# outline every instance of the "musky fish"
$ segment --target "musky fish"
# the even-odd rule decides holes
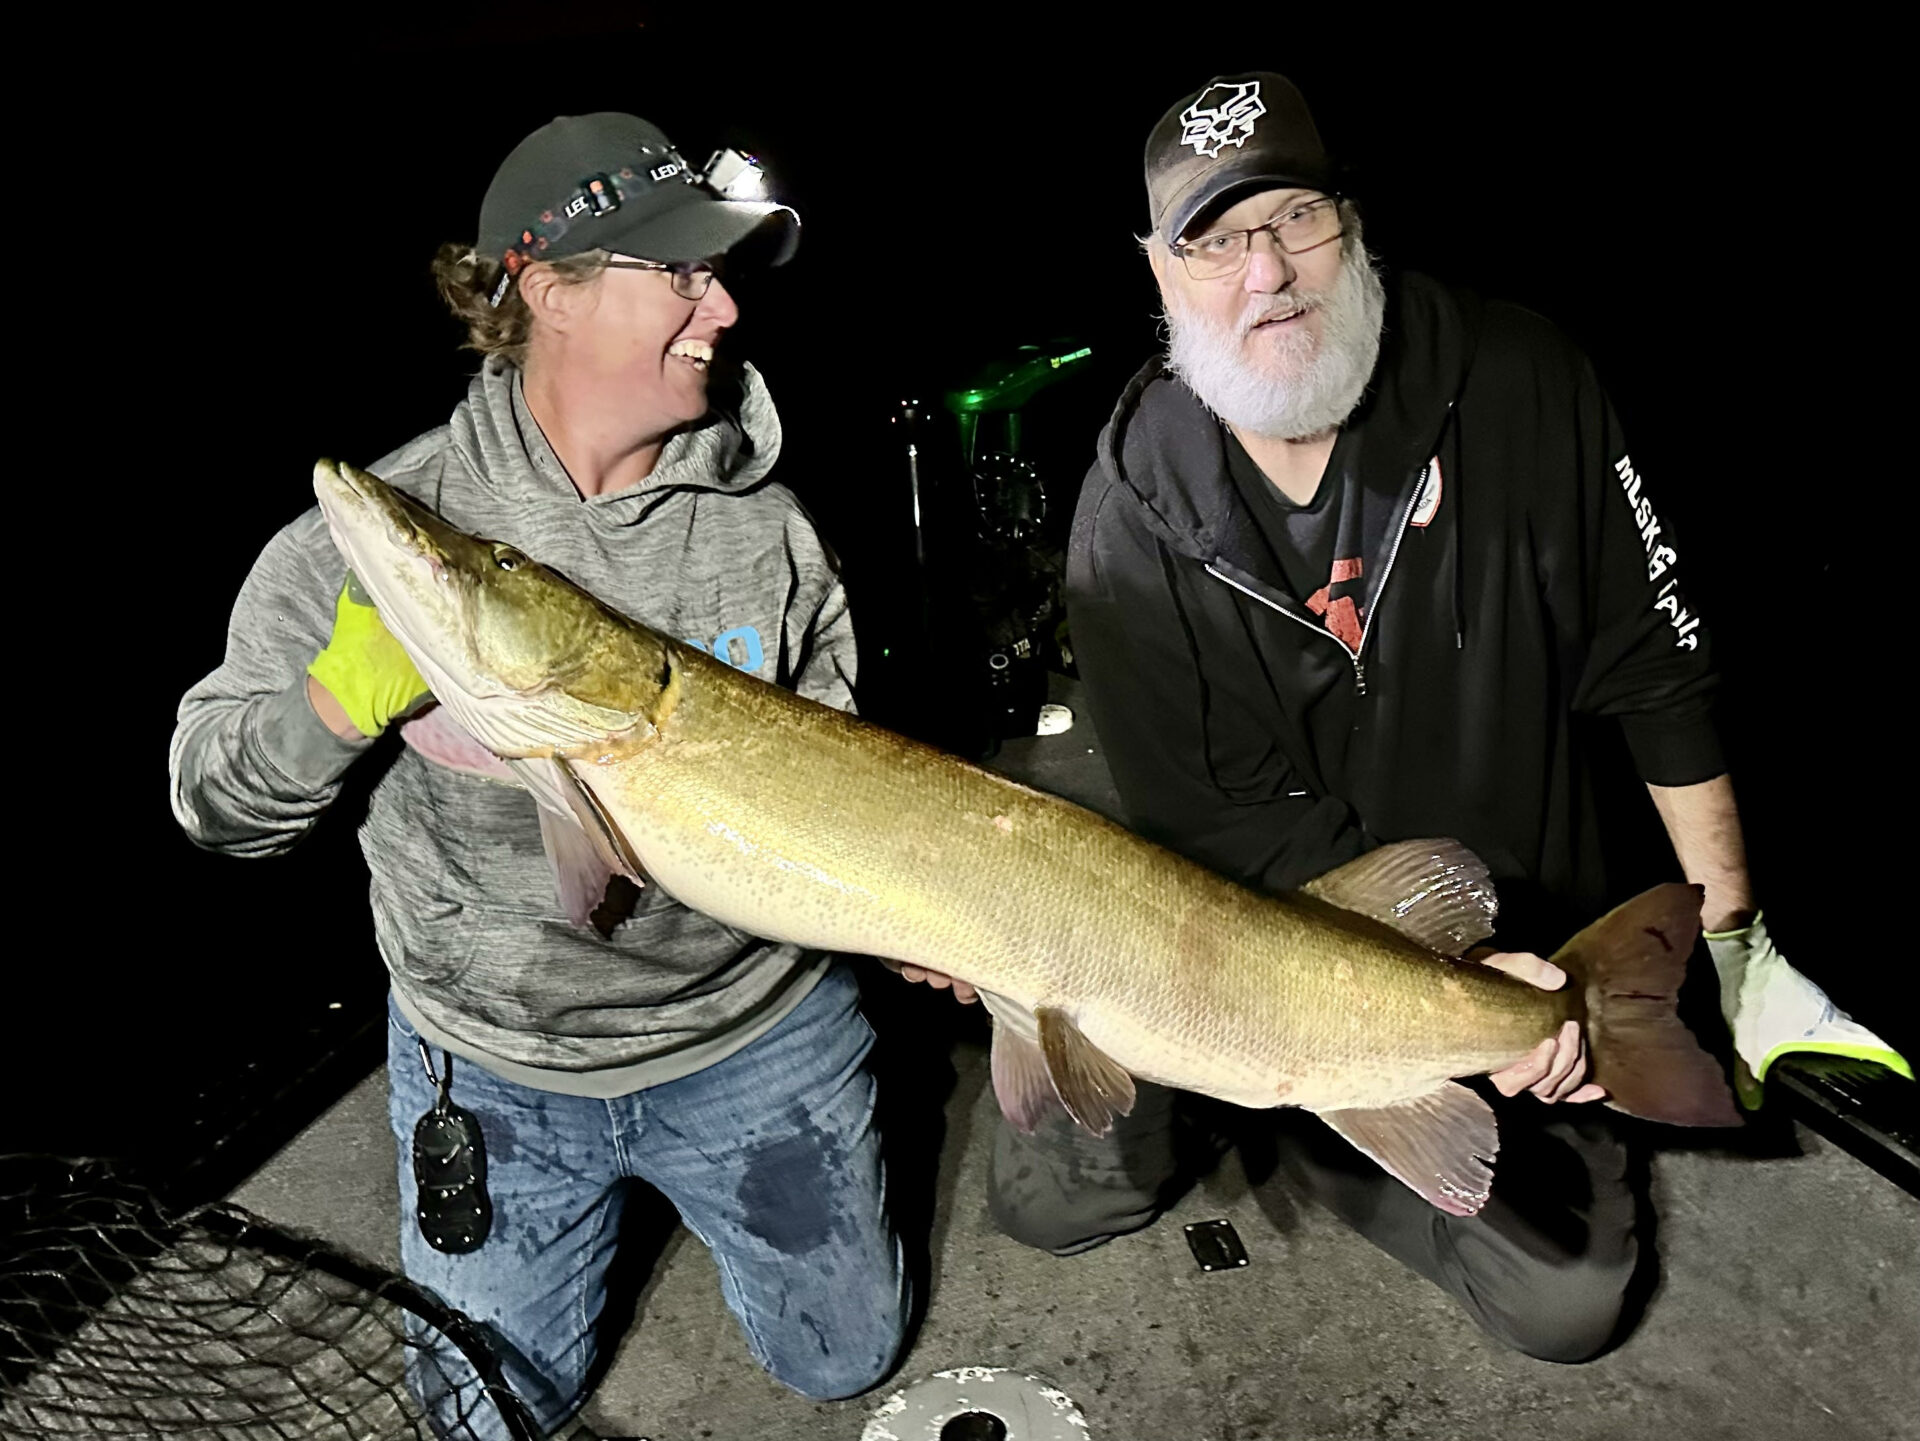
[[[1437,1207],[1472,1215],[1487,1198],[1498,1141],[1492,1107],[1456,1079],[1507,1067],[1573,1017],[1586,1026],[1592,1075],[1620,1111],[1673,1124],[1726,1125],[1737,1120],[1723,1075],[1673,1013],[1700,919],[1698,887],[1660,885],[1596,921],[1552,957],[1571,980],[1551,993],[1457,957],[1490,934],[1497,903],[1484,866],[1455,841],[1422,839],[1385,846],[1283,897],[1256,894],[1083,809],[774,686],[624,617],[511,546],[465,535],[368,473],[322,460],[314,485],[339,550],[441,703],[407,738],[444,763],[510,774],[538,801],[563,908],[584,926],[614,876],[624,875],[753,934],[823,949],[883,956],[949,973],[978,987],[995,1017],[991,1075],[1004,1113],[1025,1130],[1056,1104],[1096,1134],[1132,1108],[1135,1076],[1253,1107],[1305,1106]]]

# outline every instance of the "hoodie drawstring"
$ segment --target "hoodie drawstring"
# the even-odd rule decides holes
[[[1462,532],[1464,492],[1456,463],[1454,482],[1454,500],[1450,526],[1451,576],[1452,603],[1456,650],[1464,649],[1465,618]],[[1456,457],[1465,452],[1459,431],[1461,420],[1458,405],[1450,406]]]

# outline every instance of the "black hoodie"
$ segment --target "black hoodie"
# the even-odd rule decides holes
[[[1363,572],[1349,584],[1365,627],[1351,650],[1290,594],[1228,473],[1223,429],[1184,384],[1154,362],[1129,383],[1108,426],[1076,511],[1066,583],[1073,649],[1117,788],[1136,830],[1257,889],[1286,890],[1387,840],[1453,835],[1483,856],[1501,885],[1504,944],[1551,948],[1613,900],[1600,848],[1587,717],[1617,717],[1641,778],[1662,785],[1694,784],[1725,770],[1709,707],[1715,683],[1704,630],[1676,584],[1678,555],[1633,466],[1616,416],[1584,355],[1540,317],[1408,274],[1391,287],[1382,352],[1366,397],[1338,437],[1327,480],[1349,468],[1355,479],[1336,554],[1364,556]]]

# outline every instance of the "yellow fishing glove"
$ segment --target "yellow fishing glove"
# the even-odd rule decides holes
[[[1735,1074],[1741,1100],[1751,1109],[1760,1104],[1761,1084],[1775,1060],[1794,1052],[1850,1057],[1875,1062],[1910,1080],[1914,1074],[1908,1062],[1882,1039],[1838,1010],[1821,989],[1786,962],[1769,938],[1763,920],[1757,915],[1751,927],[1704,935],[1720,980],[1722,1011],[1732,1033],[1736,1053],[1745,1066],[1746,1075]]]
[[[350,571],[337,601],[334,627],[329,642],[307,667],[307,673],[327,689],[363,736],[377,736],[397,717],[404,716],[430,696],[430,689],[400,644],[381,622],[377,611]]]

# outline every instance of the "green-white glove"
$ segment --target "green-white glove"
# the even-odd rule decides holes
[[[1837,1009],[1821,989],[1786,962],[1768,937],[1762,917],[1757,916],[1750,927],[1705,935],[1719,977],[1722,1011],[1732,1032],[1734,1048],[1747,1074],[1736,1076],[1742,1100],[1751,1108],[1760,1104],[1760,1084],[1776,1059],[1797,1051],[1875,1061],[1912,1081],[1914,1074],[1908,1062],[1884,1041]]]
[[[307,667],[307,673],[327,689],[363,736],[379,735],[394,718],[404,716],[431,696],[429,687],[399,643],[381,622],[377,611],[350,571],[336,604],[335,624],[328,643]]]

